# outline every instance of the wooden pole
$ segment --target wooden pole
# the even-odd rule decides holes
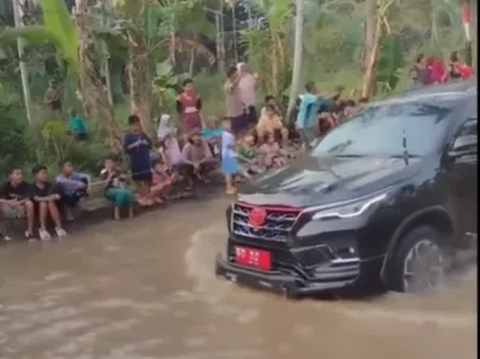
[[[24,57],[24,51],[25,41],[22,37],[17,39],[17,44],[19,59],[19,64],[22,86],[24,101],[28,123],[31,124],[32,122],[30,105],[31,101],[31,97],[28,78],[28,73]],[[22,17],[24,16],[22,8],[22,0],[12,0],[12,4],[14,13],[14,17],[15,27],[19,28],[23,26]]]
[[[293,65],[292,78],[286,120],[289,121],[291,113],[294,107],[300,83],[301,69],[302,58],[303,42],[303,28],[304,6],[304,0],[296,0],[295,28],[294,53]]]

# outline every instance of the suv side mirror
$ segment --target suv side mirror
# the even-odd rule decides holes
[[[451,149],[449,152],[449,157],[457,157],[467,155],[472,155],[477,154],[477,146],[478,142],[476,133],[475,134],[467,135],[460,136],[455,140]]]

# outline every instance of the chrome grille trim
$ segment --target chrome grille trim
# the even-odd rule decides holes
[[[253,226],[249,223],[248,218],[250,210],[255,207],[245,204],[234,203],[232,208],[231,223],[232,232],[237,235],[254,239],[259,239],[280,242],[285,242],[287,237],[301,212],[301,209],[289,211],[284,213],[270,209],[266,206],[257,206],[267,211],[267,216],[265,221],[265,225],[258,227]]]

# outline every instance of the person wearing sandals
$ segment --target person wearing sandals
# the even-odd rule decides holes
[[[235,138],[231,131],[231,122],[228,120],[224,120],[222,124],[223,129],[222,136],[222,148],[221,155],[222,167],[222,171],[225,177],[226,185],[226,194],[232,195],[236,193],[237,191],[234,181],[234,177],[238,171],[238,166],[236,152]]]
[[[31,192],[30,196],[39,215],[39,225],[40,223],[39,235],[41,240],[50,240],[51,236],[47,229],[47,221],[49,216],[52,219],[55,225],[55,230],[58,237],[63,237],[67,235],[67,232],[63,229],[62,222],[59,210],[59,205],[61,205],[61,189],[58,185],[54,184],[48,180],[48,175],[47,168],[41,165],[35,167],[32,171],[34,178],[34,182],[31,188]]]

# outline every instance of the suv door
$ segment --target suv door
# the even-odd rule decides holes
[[[477,117],[477,107],[476,103],[468,107],[464,114],[465,117],[462,125],[451,141],[448,153],[450,165],[448,170],[449,174],[450,184],[455,205],[455,217],[459,238],[460,240],[477,233],[477,195],[478,191],[477,172],[477,127],[478,122]]]

